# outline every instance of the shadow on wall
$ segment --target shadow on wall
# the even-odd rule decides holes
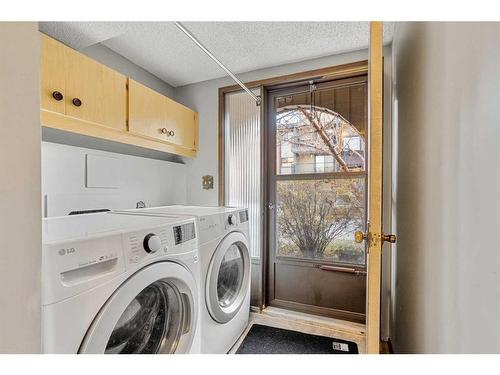
[[[496,67],[500,62],[500,23],[400,23],[396,28],[393,49],[395,61],[398,114],[398,133],[397,211],[398,241],[396,295],[397,310],[393,342],[396,352],[423,353],[477,353],[500,352],[500,339],[496,328],[500,314],[500,280],[498,276],[500,257],[497,250],[500,239],[500,204],[497,199],[500,183],[498,176],[500,127],[500,110],[498,106],[500,81]]]

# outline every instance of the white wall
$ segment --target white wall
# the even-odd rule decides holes
[[[500,352],[500,251],[500,199],[500,76],[497,71],[500,64],[500,23],[404,23],[397,26],[393,46],[396,75],[395,97],[398,115],[397,225],[398,229],[395,332],[393,342],[396,352],[460,352]]]
[[[107,208],[111,209],[126,208],[135,208],[136,202],[143,201],[149,206],[154,206],[172,204],[182,204],[186,202],[186,168],[184,164],[89,149],[46,142],[42,143],[42,192],[44,199],[44,216],[54,216],[67,215],[70,211],[79,210]],[[116,167],[111,171],[102,170],[106,174],[117,173],[110,186],[117,184],[118,188],[86,188],[86,174],[101,171],[94,169],[86,170],[86,158],[87,154],[114,158]]]
[[[41,350],[40,304],[41,286],[40,278],[41,264],[41,249],[40,158],[39,85],[39,39],[37,23],[26,23],[0,22],[0,88],[0,168],[0,353],[35,353]]]
[[[198,111],[200,124],[200,142],[198,155],[196,159],[187,161],[187,199],[190,204],[218,205],[218,139],[218,88],[235,84],[230,78],[223,78],[184,86],[176,88],[176,100]],[[239,75],[240,79],[245,82],[269,78],[342,64],[367,59],[368,55],[366,50],[364,50],[290,64],[250,72]],[[214,175],[214,190],[202,190],[202,175]]]

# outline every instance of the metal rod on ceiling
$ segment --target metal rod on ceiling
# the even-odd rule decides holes
[[[174,24],[185,34],[204,52],[216,63],[247,93],[254,99],[257,105],[261,105],[261,97],[257,95],[253,92],[240,80],[219,60],[199,41],[194,35],[179,22],[173,21]]]

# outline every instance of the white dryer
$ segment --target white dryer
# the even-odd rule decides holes
[[[200,353],[200,332],[198,328],[199,293],[198,289],[200,272],[198,256],[198,247],[194,220],[183,217],[157,217],[124,215],[112,213],[101,213],[43,219],[42,294],[42,324],[43,352],[51,353]]]
[[[227,353],[243,332],[248,323],[250,307],[250,267],[248,213],[246,209],[227,207],[184,206],[179,205],[132,210],[127,212],[154,215],[185,215],[196,218],[197,230],[199,237],[199,249],[201,268],[201,277],[205,284],[200,296],[201,302],[200,320],[201,334],[201,353]]]

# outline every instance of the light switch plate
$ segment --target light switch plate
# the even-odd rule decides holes
[[[206,176],[202,176],[202,185],[203,189],[208,190],[213,189],[214,187],[214,183],[213,176],[211,175],[204,175]]]

